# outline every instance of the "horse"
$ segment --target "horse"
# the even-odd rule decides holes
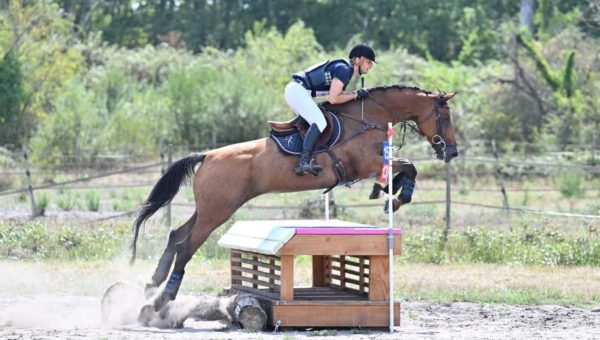
[[[369,89],[369,96],[361,101],[354,100],[341,104],[323,103],[323,109],[333,111],[340,120],[343,133],[342,140],[327,153],[315,154],[316,161],[325,169],[317,176],[306,175],[300,176],[295,175],[294,168],[297,158],[283,154],[272,139],[264,138],[231,145],[201,153],[194,153],[173,163],[160,178],[142,205],[134,222],[131,263],[135,260],[137,239],[141,225],[157,211],[172,200],[185,180],[191,177],[195,203],[195,212],[183,225],[170,231],[167,243],[150,282],[144,287],[148,298],[166,279],[174,262],[173,270],[163,290],[154,296],[150,303],[141,309],[138,319],[143,325],[176,297],[188,262],[213,231],[228,220],[243,204],[253,198],[266,193],[289,192],[329,188],[339,184],[380,176],[383,164],[382,151],[382,142],[387,139],[387,124],[408,124],[428,140],[438,159],[449,162],[459,154],[448,101],[456,94],[434,93],[417,88],[400,85],[388,85]],[[416,171],[411,162],[393,162],[393,173],[405,173],[414,179]]]

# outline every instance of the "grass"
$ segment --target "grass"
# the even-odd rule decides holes
[[[511,304],[515,305],[534,304],[562,304],[586,307],[597,307],[600,302],[600,269],[595,267],[545,267],[484,264],[407,264],[395,263],[395,299],[414,301],[424,300],[441,303],[462,302]],[[119,280],[149,280],[156,265],[155,261],[140,260],[130,268],[125,257],[107,261],[26,261],[0,260],[0,290],[7,295],[26,295],[43,293],[60,293],[101,295],[108,286]],[[182,294],[209,294],[216,295],[229,285],[229,260],[203,261],[196,257],[186,272],[181,289]],[[299,286],[310,284],[310,263],[299,264],[298,273],[295,277],[295,284]]]
[[[403,254],[399,257],[395,268],[396,296],[403,299],[444,302],[463,301],[486,303],[534,304],[559,303],[582,305],[598,304],[600,300],[599,266],[600,262],[600,240],[597,220],[572,219],[521,214],[504,215],[502,211],[482,210],[456,204],[452,206],[452,227],[448,243],[442,244],[444,205],[411,204],[404,207],[394,217],[395,225],[403,229]],[[137,274],[145,281],[150,277],[166,241],[168,230],[160,222],[160,212],[147,225],[138,242],[138,263],[130,269],[126,264],[131,238],[131,220],[98,225],[42,219],[17,221],[11,220],[0,221],[0,277],[7,278],[0,286],[5,291],[18,293],[25,287],[39,285],[39,289],[72,289],[65,292],[89,291],[90,287],[101,293],[109,279],[114,281]],[[253,219],[295,219],[302,212],[315,218],[323,216],[322,199],[318,191],[260,196],[238,211],[226,225],[216,230],[190,263],[182,287],[183,292],[216,294],[229,284],[228,251],[218,246],[216,242],[234,221]],[[540,192],[533,189],[557,185],[549,181],[527,181],[520,192],[508,192],[510,205],[527,204],[530,208],[600,214],[599,191],[589,190],[575,200],[569,201],[558,192]],[[338,209],[338,218],[363,223],[386,226],[388,217],[382,213],[383,200],[367,201],[372,182],[364,182],[349,190],[335,190],[332,198],[339,205],[377,203],[380,207]],[[86,199],[79,208],[107,208],[122,211],[136,208],[150,189],[125,189],[98,191],[98,195],[51,191],[46,198],[54,205],[59,205],[59,197],[82,197]],[[453,200],[487,204],[502,205],[501,194],[474,190],[472,186],[493,187],[495,182],[475,177],[468,190],[454,184]],[[443,187],[443,182],[425,179],[418,182],[413,202],[444,199],[444,192],[429,190]],[[311,257],[297,257],[297,285],[311,285]],[[173,223],[177,225],[189,217],[191,207],[173,206]],[[176,200],[181,203],[192,202],[191,190],[185,190]],[[296,207],[285,211],[256,208],[282,205]],[[27,197],[21,202],[17,196],[10,202],[27,208],[29,203]],[[506,182],[507,187],[515,187],[522,184]],[[598,188],[596,183],[587,187]]]

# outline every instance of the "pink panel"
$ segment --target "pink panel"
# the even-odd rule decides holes
[[[301,235],[322,235],[326,234],[337,235],[388,235],[388,229],[359,228],[296,228],[296,234]],[[401,229],[394,229],[393,232],[394,235],[401,235],[402,233]]]

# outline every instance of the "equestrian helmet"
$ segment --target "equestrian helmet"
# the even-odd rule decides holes
[[[351,59],[355,57],[365,57],[370,60],[374,62],[376,62],[375,57],[375,53],[373,49],[369,46],[365,44],[358,44],[352,48],[349,54],[349,59]]]

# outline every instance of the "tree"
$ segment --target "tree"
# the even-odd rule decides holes
[[[28,117],[24,115],[25,102],[28,97],[24,87],[24,77],[21,68],[21,64],[14,54],[9,52],[0,61],[0,145],[6,145],[10,144],[18,147],[23,142],[22,138],[26,135],[31,127],[28,121]]]

